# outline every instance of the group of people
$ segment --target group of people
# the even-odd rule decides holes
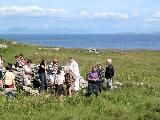
[[[74,59],[73,57],[70,57],[68,62],[65,68],[62,68],[62,67],[58,65],[58,63],[57,59],[54,59],[47,67],[46,60],[42,60],[40,64],[38,72],[41,83],[40,90],[40,92],[47,91],[48,86],[47,75],[49,75],[51,80],[51,86],[52,84],[55,88],[55,93],[59,96],[63,96],[64,92],[64,83],[66,86],[66,91],[69,96],[71,96],[72,91],[78,92],[79,88],[79,82],[80,76],[79,67],[77,63]]]
[[[38,71],[40,82],[40,90],[39,88],[40,93],[47,92],[48,90],[48,85],[49,85],[47,77],[51,78],[50,79],[50,86],[52,86],[55,90],[55,95],[61,97],[63,97],[65,90],[67,94],[67,95],[71,96],[73,91],[77,94],[80,88],[80,85],[79,81],[80,79],[80,73],[78,64],[74,59],[73,57],[69,57],[69,61],[65,67],[61,67],[58,63],[58,59],[55,59],[47,65],[47,62],[44,58],[41,62],[39,66]],[[102,85],[104,80],[106,80],[108,85],[109,90],[112,90],[113,88],[112,78],[114,77],[114,69],[112,65],[112,61],[111,59],[107,59],[107,65],[106,70],[103,69],[101,63],[97,63],[97,65],[92,67],[91,71],[87,74],[86,80],[88,81],[88,91],[86,95],[87,96],[94,94],[97,96],[102,90]],[[19,56],[16,56],[16,67],[21,67],[23,70],[23,85],[29,87],[31,84],[31,77],[32,71],[30,67],[31,63],[32,63],[31,60],[25,61],[24,63],[24,59],[23,55],[20,54]],[[4,87],[7,91],[11,91],[15,86],[15,76],[13,72],[12,71],[12,65],[8,65],[6,68],[6,72],[4,76],[2,76],[2,71],[0,71],[0,87]],[[1,55],[0,57],[0,69],[4,68],[3,67],[3,60]],[[2,79],[4,79],[4,82],[2,82]],[[66,88],[66,90],[63,89]]]

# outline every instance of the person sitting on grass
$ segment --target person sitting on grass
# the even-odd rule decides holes
[[[107,59],[107,65],[105,73],[105,78],[106,78],[109,89],[110,90],[114,89],[113,88],[113,81],[114,73],[114,69],[112,65],[112,60],[111,59]]]
[[[7,71],[6,72],[4,76],[4,87],[7,97],[14,97],[13,91],[16,87],[15,86],[15,79],[14,81],[15,77],[15,76],[12,71],[12,66],[10,65],[9,64],[6,68]]]
[[[68,68],[66,71],[65,78],[66,89],[67,95],[69,95],[70,98],[72,94],[72,86],[74,81],[74,77],[72,71]]]
[[[99,91],[101,94],[102,90],[102,85],[105,78],[105,72],[103,68],[102,67],[101,63],[99,61],[97,64],[97,70],[99,78]]]
[[[61,98],[62,100],[64,93],[64,80],[65,80],[64,76],[61,72],[61,70],[58,70],[56,75],[55,82],[55,92],[56,96]]]
[[[99,78],[97,70],[97,69],[95,66],[91,68],[93,69],[88,73],[87,77],[88,81],[88,92],[86,96],[89,96],[93,94],[94,92],[96,96],[98,96],[99,90]]]

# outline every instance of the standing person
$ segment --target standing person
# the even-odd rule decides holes
[[[30,64],[32,63],[31,60],[26,61],[28,62],[23,66],[23,80],[24,86],[29,86],[31,83],[31,76],[32,70],[30,68]]]
[[[70,69],[73,73],[75,78],[74,89],[75,92],[78,92],[79,88],[79,80],[80,78],[79,67],[77,63],[74,59],[73,57],[69,57],[69,61],[67,65],[69,67],[67,68],[71,68]]]
[[[112,90],[113,88],[113,81],[114,73],[114,69],[112,65],[112,60],[111,59],[107,59],[107,65],[105,73],[105,78],[107,79],[108,87],[109,85],[109,90]]]
[[[96,67],[92,67],[92,70],[88,73],[87,77],[88,81],[88,91],[87,96],[89,96],[93,94],[95,90],[96,97],[97,95],[98,97],[99,89],[99,78],[98,74],[97,69]]]
[[[0,69],[3,69],[3,58],[1,54],[0,57]]]
[[[46,61],[47,60],[43,59],[40,64],[38,74],[39,74],[40,82],[41,80],[40,92],[43,92],[45,90],[47,92],[48,85],[47,81],[47,77],[46,66]]]
[[[48,67],[50,75],[49,76],[49,77],[51,81],[52,86],[54,83],[56,74],[58,70],[58,60],[56,59],[54,59],[53,62],[52,61]]]
[[[101,94],[102,90],[102,85],[105,78],[105,72],[103,68],[102,67],[101,63],[99,61],[97,64],[97,70],[99,78],[99,91]]]
[[[68,94],[70,98],[72,94],[72,86],[74,81],[74,77],[72,71],[69,69],[66,70],[65,79],[66,88],[67,96]]]
[[[1,54],[0,56],[0,88],[3,88],[3,82],[2,81],[3,77],[1,69],[3,69],[3,59]]]
[[[0,69],[0,90],[3,89],[3,80],[2,82],[3,78],[2,71]]]
[[[55,88],[56,86],[55,90],[56,96],[60,97],[62,100],[64,93],[64,81],[65,79],[63,74],[62,76],[61,70],[58,70],[56,75],[55,82]]]

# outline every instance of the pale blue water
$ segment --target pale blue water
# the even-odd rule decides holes
[[[0,38],[11,40],[18,42],[25,43],[40,45],[47,46],[59,46],[67,48],[90,48],[90,47],[94,48],[98,48],[111,49],[111,48],[118,49],[145,49],[156,50],[160,50],[160,35],[148,34],[141,34],[137,35],[135,34],[131,35],[121,34],[94,34],[86,35],[88,34],[80,35],[65,35],[59,34],[55,35],[49,34],[4,34],[2,35],[1,33]]]

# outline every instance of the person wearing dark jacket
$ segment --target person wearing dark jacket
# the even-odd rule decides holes
[[[102,67],[101,63],[99,61],[97,64],[97,70],[99,78],[99,91],[101,94],[102,90],[102,86],[103,82],[105,79],[105,72],[103,68]]]
[[[48,85],[47,81],[47,77],[46,64],[46,60],[42,60],[40,64],[38,74],[39,74],[40,82],[41,80],[40,92],[43,92],[45,90],[47,92]]]
[[[110,90],[114,89],[113,88],[113,80],[112,82],[114,75],[114,69],[112,65],[112,60],[111,59],[107,59],[107,65],[105,73],[105,78],[106,78],[109,89]]]

